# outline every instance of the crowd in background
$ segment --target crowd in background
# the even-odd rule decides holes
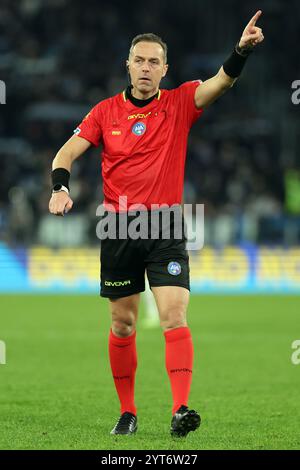
[[[180,2],[152,0],[151,4],[122,1],[21,0],[17,2],[0,0],[0,79],[6,83],[6,104],[0,107],[0,238],[12,244],[54,243],[68,244],[97,243],[95,232],[96,207],[102,200],[100,149],[89,150],[73,167],[71,182],[74,217],[62,221],[48,215],[51,163],[59,147],[67,140],[90,108],[100,101],[123,90],[127,85],[125,63],[132,38],[141,32],[155,32],[169,45],[168,62],[170,66],[168,74],[162,83],[161,88],[173,88],[188,80],[209,78],[216,73],[233,48],[249,19],[259,7],[264,12],[260,21],[266,40],[251,57],[240,80],[233,89],[207,110],[191,131],[186,164],[185,203],[205,203],[207,242],[220,244],[246,242],[295,244],[300,242],[300,206],[288,204],[290,199],[297,200],[297,175],[300,165],[299,147],[300,141],[300,108],[291,103],[291,82],[300,78],[299,52],[297,48],[300,5],[296,0],[290,0],[288,8],[283,0],[251,2],[204,0],[188,0]],[[292,170],[294,185],[287,184]]]

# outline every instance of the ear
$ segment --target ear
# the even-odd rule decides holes
[[[164,72],[162,77],[164,78],[166,75],[168,71],[169,66],[167,63],[164,67]]]
[[[126,60],[126,68],[129,73],[129,62],[130,61]]]

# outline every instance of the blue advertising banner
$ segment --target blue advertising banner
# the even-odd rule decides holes
[[[191,282],[192,292],[197,293],[300,293],[300,248],[240,246],[218,249],[207,247],[200,251],[190,253]],[[68,248],[54,249],[36,246],[28,249],[13,249],[0,242],[0,292],[5,293],[39,292],[68,293],[74,292],[91,293],[99,292],[100,265],[99,260],[100,249],[94,248]]]

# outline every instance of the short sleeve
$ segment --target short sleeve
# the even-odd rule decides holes
[[[74,131],[74,135],[75,134],[87,140],[95,146],[99,146],[102,135],[101,118],[100,109],[98,104],[86,115],[82,121]]]
[[[184,114],[185,119],[187,123],[188,127],[191,127],[203,113],[203,108],[198,109],[196,108],[194,99],[196,88],[203,82],[200,80],[193,80],[195,81],[184,82],[178,89],[180,94],[180,98],[181,110]]]

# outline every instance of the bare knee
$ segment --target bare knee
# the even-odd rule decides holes
[[[185,308],[181,308],[177,306],[173,308],[167,309],[161,313],[160,318],[160,323],[163,330],[163,331],[167,331],[178,328],[187,326],[186,315],[186,313]]]
[[[134,333],[136,326],[137,314],[138,312],[136,303],[129,300],[123,299],[116,300],[110,300],[110,306],[112,318],[112,330],[115,335],[119,337],[126,337],[131,335]]]
[[[118,317],[112,319],[112,330],[115,335],[119,337],[125,337],[129,336],[133,334],[135,330],[135,323],[130,315],[127,316],[122,318],[118,318]]]
[[[171,286],[163,286],[159,287],[154,287],[153,291],[159,312],[161,326],[164,332],[173,329],[187,326],[186,316],[189,300],[189,291],[183,287]]]

